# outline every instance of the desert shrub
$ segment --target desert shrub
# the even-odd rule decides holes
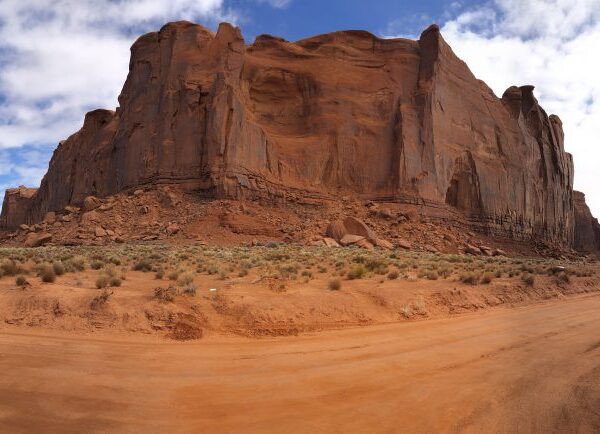
[[[361,265],[353,267],[347,274],[347,277],[349,280],[362,279],[366,273],[366,269]]]
[[[562,284],[566,284],[570,283],[570,278],[569,276],[565,271],[561,272],[556,275],[556,279],[557,283]]]
[[[151,262],[148,260],[144,260],[137,261],[132,267],[134,271],[150,272],[153,268]]]
[[[104,265],[105,265],[103,261],[99,260],[95,259],[97,260],[92,260],[90,264],[90,268],[91,268],[94,270],[98,270],[104,267]]]
[[[532,274],[536,271],[528,264],[522,264],[520,268],[520,270],[526,274]]]
[[[116,277],[111,277],[109,281],[109,286],[114,287],[120,287],[122,283],[122,281],[120,278]]]
[[[193,274],[188,272],[183,274],[178,277],[177,282],[179,286],[187,286],[193,283],[194,278]]]
[[[65,266],[66,269],[71,272],[78,271],[80,272],[85,270],[85,259],[81,256],[74,256],[66,261]]]
[[[571,283],[571,279],[567,273],[563,271],[556,275],[556,283],[560,284],[559,285],[563,283]]]
[[[494,277],[497,278],[501,278],[502,276],[502,270],[498,269],[497,269],[494,274]]]
[[[244,268],[240,269],[240,270],[238,274],[239,277],[243,277],[247,275],[248,275],[248,270],[247,268]]]
[[[2,269],[3,275],[9,276],[13,276],[21,273],[22,269],[17,262],[16,262],[12,259],[4,259],[0,264],[0,269],[1,271]]]
[[[159,300],[165,302],[170,302],[174,301],[177,291],[175,287],[169,286],[168,288],[156,287],[154,293],[154,297]]]
[[[120,266],[122,262],[121,259],[116,256],[112,256],[108,258],[108,262],[118,266],[119,264]]]
[[[474,273],[463,273],[465,274],[461,274],[459,280],[463,283],[472,285],[476,285],[479,281],[478,276]]]
[[[373,272],[373,273],[382,275],[387,273],[388,271],[388,265],[386,261],[376,258],[378,259],[371,259],[364,261],[366,269]]]
[[[28,281],[27,280],[24,276],[20,275],[16,277],[15,282],[17,286],[24,286],[28,285]]]
[[[96,288],[100,289],[104,288],[108,286],[110,281],[110,277],[104,274],[103,274],[97,277],[96,282],[95,281]]]
[[[56,274],[52,265],[48,264],[45,264],[40,267],[39,271],[39,275],[42,281],[42,282],[49,283],[55,282],[56,278]]]
[[[90,307],[91,309],[96,310],[100,309],[109,299],[112,294],[112,292],[110,292],[105,289],[104,289],[101,294],[97,295],[99,296],[94,297],[90,303]]]
[[[65,272],[65,267],[63,263],[59,261],[55,262],[52,265],[54,272],[57,276],[60,276],[64,274]]]
[[[428,271],[426,274],[426,278],[429,280],[437,280],[439,276],[438,276],[437,272],[433,271]]]
[[[189,283],[184,289],[184,294],[190,296],[195,296],[197,291],[197,287],[192,283]]]
[[[161,268],[159,268],[155,273],[155,279],[159,280],[164,278],[164,270]]]
[[[330,290],[334,290],[336,291],[341,289],[341,281],[338,279],[333,279],[328,282],[328,287]]]
[[[308,278],[312,278],[312,272],[308,271],[309,270],[304,270],[303,272],[302,270],[301,276],[308,277]]]
[[[180,274],[176,271],[171,271],[167,276],[168,279],[174,281],[176,281],[178,279],[179,275]]]
[[[364,264],[366,261],[366,257],[362,255],[358,255],[353,258],[353,262],[360,264]]]
[[[390,280],[394,280],[398,279],[399,275],[400,274],[396,271],[392,271],[388,273],[387,278]]]
[[[481,279],[481,281],[480,283],[484,284],[488,284],[492,282],[493,277],[492,273],[488,272],[487,272],[485,273],[484,273]]]
[[[440,276],[445,279],[449,277],[451,273],[451,269],[448,267],[443,267],[438,270],[439,277]]]
[[[530,273],[526,273],[522,275],[522,279],[524,283],[525,283],[529,286],[533,286],[535,281],[535,276],[532,274]]]

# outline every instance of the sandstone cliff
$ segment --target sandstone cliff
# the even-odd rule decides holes
[[[82,129],[58,145],[38,192],[25,199],[9,191],[4,203],[0,224],[10,228],[42,219],[47,211],[59,210],[69,204],[80,204],[87,195],[104,196],[143,185],[173,183],[207,197],[289,199],[297,196],[334,199],[350,194],[367,199],[420,204],[424,213],[442,213],[448,218],[465,219],[477,230],[521,240],[538,240],[569,247],[574,242],[573,173],[572,156],[564,151],[562,126],[558,116],[548,116],[535,100],[532,86],[510,87],[500,99],[458,59],[433,25],[416,41],[404,39],[380,39],[364,31],[342,31],[293,42],[264,35],[247,46],[238,29],[222,23],[216,34],[189,22],[176,22],[139,38],[131,48],[130,70],[115,112],[100,109],[87,114]]]
[[[585,201],[585,194],[574,190],[575,235],[574,246],[578,251],[592,252],[600,250],[600,225],[597,219],[593,217]]]

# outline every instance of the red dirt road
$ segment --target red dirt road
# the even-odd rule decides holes
[[[307,433],[334,432],[598,432],[600,428],[600,296],[588,296],[512,309],[504,309],[438,320],[357,328],[298,337],[255,340],[215,336],[195,343],[178,343],[135,336],[38,334],[33,330],[0,331],[0,432],[278,432]]]

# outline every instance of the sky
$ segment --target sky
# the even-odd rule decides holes
[[[215,30],[219,22],[228,21],[240,26],[248,44],[259,34],[267,33],[294,40],[321,33],[346,29],[365,29],[381,37],[416,37],[431,23],[439,23],[444,37],[477,77],[485,81],[499,97],[511,85],[535,84],[535,95],[547,112],[561,116],[566,136],[566,149],[575,156],[575,188],[584,192],[593,214],[600,217],[600,189],[596,188],[600,170],[600,0],[191,0],[0,0],[0,196],[6,188],[22,185],[38,186],[57,143],[81,128],[85,113],[96,108],[114,109],[128,70],[129,47],[141,33],[158,30],[165,22],[183,19],[194,21]]]

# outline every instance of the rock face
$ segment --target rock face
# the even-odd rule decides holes
[[[597,219],[593,217],[585,201],[585,194],[574,190],[574,204],[575,226],[575,233],[574,248],[580,251],[591,252],[600,251],[600,225]]]
[[[32,200],[36,195],[37,189],[21,186],[17,188],[9,189],[6,191],[0,216],[0,227],[15,228],[27,221],[32,221],[29,214]]]
[[[569,247],[575,238],[572,189],[573,171],[572,156],[564,151],[560,118],[547,115],[534,99],[532,86],[510,87],[500,99],[457,58],[434,25],[424,31],[419,40],[380,39],[365,31],[336,32],[293,42],[263,34],[247,46],[238,29],[222,23],[216,34],[189,22],[167,23],[160,31],[141,36],[131,48],[130,70],[116,111],[97,110],[87,114],[82,129],[58,145],[38,192],[27,197],[6,194],[0,225],[10,228],[40,220],[48,212],[83,203],[88,195],[103,197],[139,186],[173,183],[208,197],[285,200],[290,195],[317,198],[337,198],[347,194],[380,201],[396,201],[421,205],[423,213],[444,213],[448,219],[460,218],[486,233],[525,240],[537,239]]]

